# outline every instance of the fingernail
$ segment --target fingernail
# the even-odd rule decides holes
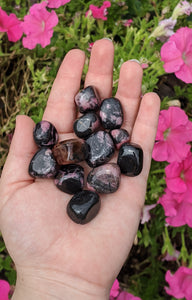
[[[101,39],[103,39],[108,40],[112,42],[112,39],[108,38],[109,37],[105,37]]]
[[[131,59],[128,61],[138,62],[136,63],[140,64],[140,61],[136,59]]]

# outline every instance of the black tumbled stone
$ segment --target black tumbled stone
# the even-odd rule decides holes
[[[142,148],[138,145],[129,143],[124,143],[120,148],[119,150],[117,162],[120,168],[122,174],[129,176],[135,176],[139,175],[142,170],[143,166],[143,152]]]
[[[96,113],[92,112],[88,112],[75,121],[73,127],[75,134],[80,138],[86,138],[90,135],[97,129],[99,128],[100,124],[100,120]]]
[[[123,122],[123,112],[122,107],[120,102],[117,98],[111,97],[112,98],[107,98],[103,100],[100,109],[100,116],[102,124],[105,129],[113,129],[120,128]]]
[[[131,141],[130,140],[130,136],[128,132],[127,131],[127,130],[121,128],[119,129],[114,129],[110,131],[110,133],[111,135],[116,148],[119,149],[123,143]]]
[[[100,105],[100,97],[96,89],[92,86],[88,86],[79,92],[75,97],[75,102],[80,112],[83,113],[90,111],[95,111],[99,109]]]
[[[70,165],[65,165],[61,166],[55,178],[55,183],[58,188],[62,191],[69,194],[74,194],[82,190],[83,189],[84,181],[84,170],[82,166],[75,164],[68,164]]]
[[[42,147],[39,151],[37,151],[31,160],[28,171],[31,176],[35,178],[52,178],[56,175],[58,167],[55,159],[53,155],[52,150],[46,147]]]
[[[67,213],[70,218],[76,223],[81,224],[85,224],[89,222],[96,216],[99,211],[100,207],[100,198],[98,194],[94,192],[86,190],[84,190],[74,195],[67,205]]]
[[[57,143],[58,139],[58,134],[56,129],[54,125],[49,122],[45,120],[40,121],[42,122],[37,123],[33,131],[33,136],[36,144],[41,147],[44,146],[52,146]]]
[[[109,133],[100,130],[95,133],[94,133],[84,142],[87,144],[88,148],[88,156],[86,160],[87,164],[91,167],[96,167],[103,164],[108,162],[112,157],[115,151],[115,147],[111,137]]]

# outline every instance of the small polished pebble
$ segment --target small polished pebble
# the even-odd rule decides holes
[[[67,206],[67,213],[70,218],[76,223],[81,224],[85,224],[89,222],[98,214],[100,207],[100,198],[98,194],[92,191],[84,190],[80,192],[75,194],[69,202]]]
[[[33,134],[34,139],[36,144],[41,147],[44,146],[52,146],[57,143],[58,139],[58,134],[56,129],[54,125],[49,122],[45,120],[40,121],[42,122],[37,123],[34,129]]]
[[[124,143],[120,148],[119,150],[117,162],[120,168],[122,174],[129,176],[135,176],[139,175],[142,170],[143,166],[143,151],[141,147],[139,145],[127,143]]]
[[[65,165],[61,166],[55,178],[55,183],[58,188],[62,191],[69,194],[74,194],[81,191],[83,189],[84,183],[84,170],[82,166],[75,164],[67,164],[69,165]]]
[[[121,172],[119,167],[117,164],[113,163],[109,163],[95,168],[88,174],[87,179],[87,185],[88,189],[93,190],[99,193],[106,193],[104,194],[110,193],[114,193],[119,188]]]
[[[42,147],[41,149],[36,152],[31,161],[29,165],[29,167],[28,171],[31,176],[35,178],[52,178],[56,175],[58,167],[55,159],[52,153],[52,150],[46,147]]]
[[[100,109],[100,116],[102,124],[105,129],[115,129],[120,128],[123,122],[123,112],[122,107],[120,102],[117,98],[111,97],[112,98],[107,98],[102,101]]]
[[[95,87],[92,86],[88,86],[79,92],[75,97],[75,102],[80,112],[83,113],[90,111],[95,111],[99,109],[100,105],[100,97]]]
[[[110,133],[112,137],[114,143],[117,149],[119,150],[119,149],[123,143],[131,141],[130,140],[130,136],[128,132],[127,131],[127,130],[121,128],[119,129],[114,129],[110,131]]]
[[[54,146],[52,150],[53,152],[53,154],[58,164],[61,165],[69,163],[77,163],[83,161],[87,158],[88,154],[88,148],[84,141],[79,139],[68,139],[70,140],[65,140],[60,142]]]
[[[92,112],[88,112],[75,121],[74,124],[73,128],[76,135],[80,138],[86,138],[99,128],[100,124],[100,120],[96,113]]]
[[[112,139],[109,133],[101,130],[92,134],[85,142],[88,146],[89,151],[88,152],[88,156],[86,160],[87,164],[91,167],[96,167],[103,164],[108,162],[112,157],[113,156],[115,151],[115,147]]]

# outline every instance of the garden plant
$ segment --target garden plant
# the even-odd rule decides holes
[[[113,79],[113,95],[117,91],[120,66],[127,60],[134,60],[140,64],[143,69],[142,94],[153,91],[157,93],[161,100],[161,107],[155,145],[153,150],[151,167],[148,182],[145,202],[138,231],[131,251],[126,261],[112,287],[110,294],[110,299],[127,300],[166,300],[181,299],[192,300],[192,151],[191,147],[192,139],[192,2],[188,1],[168,0],[113,0],[109,1],[91,0],[46,0],[42,1],[32,0],[0,0],[0,176],[6,159],[14,131],[16,116],[20,114],[28,115],[37,123],[41,121],[48,96],[59,67],[65,55],[70,49],[77,48],[85,51],[87,57],[82,76],[82,88],[87,69],[92,47],[95,41],[104,38],[111,39],[115,48]],[[16,273],[14,264],[7,250],[2,237],[0,237],[0,300],[10,299],[16,282]]]

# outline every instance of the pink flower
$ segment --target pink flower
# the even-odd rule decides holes
[[[169,269],[166,273],[165,278],[169,285],[169,287],[165,287],[165,289],[167,293],[168,294],[175,297],[177,299],[185,298],[187,300],[192,300],[192,269],[185,267],[182,266],[176,271],[174,275],[172,275]]]
[[[180,253],[181,252],[175,249],[174,250],[174,251],[172,255],[171,255],[168,253],[166,254],[164,258],[162,258],[162,261],[176,261],[179,257]]]
[[[184,194],[180,194],[171,192],[167,187],[165,190],[165,194],[161,197],[159,198],[158,203],[162,205],[164,209],[167,224],[171,226],[176,227],[182,226],[187,224],[190,227],[192,227],[192,217],[191,219],[192,211],[192,202],[185,201],[183,197]]]
[[[157,204],[154,204],[150,205],[144,205],[141,219],[141,224],[143,224],[147,222],[151,219],[150,210],[154,208],[154,206],[155,208]]]
[[[142,70],[143,69],[145,69],[149,67],[148,63],[141,63]]]
[[[115,280],[110,291],[110,299],[114,299],[115,298],[119,295],[120,291],[120,288],[119,283],[117,279],[115,279]]]
[[[179,163],[177,162],[173,162],[165,168],[166,178],[166,182],[167,186],[172,192],[179,193],[185,193],[185,199],[189,201],[190,202],[192,202],[192,194],[186,191],[188,190],[192,191],[192,156],[191,152],[190,152],[186,159]],[[186,197],[187,194],[190,198]]]
[[[94,42],[90,43],[89,42],[89,47],[87,49],[90,53],[94,44]]]
[[[91,11],[93,18],[98,19],[107,20],[107,19],[106,15],[108,14],[107,9],[107,8],[111,6],[111,2],[109,1],[104,1],[102,6],[100,8],[91,4],[89,7],[89,9],[86,13],[86,16],[88,16],[90,11]]]
[[[0,280],[0,299],[3,300],[9,300],[9,298],[10,286],[8,282],[4,280]]]
[[[61,6],[65,5],[65,4],[70,2],[72,0],[48,0],[47,3],[48,1],[48,5],[46,5],[50,8],[59,8]]]
[[[170,73],[174,72],[176,76],[177,77],[182,80],[186,83],[192,83],[192,28],[185,27],[181,27],[183,28],[178,29],[175,34],[172,35],[166,43],[162,46],[161,51],[161,58],[163,62],[164,60],[164,68],[166,72]]]
[[[173,32],[174,26],[175,26],[177,21],[172,19],[173,18],[168,18],[170,19],[165,19],[159,22],[158,26],[157,26],[153,32],[152,31],[151,37],[155,37],[156,38],[162,42],[168,41],[167,40],[168,38],[174,34],[174,30]]]
[[[50,12],[47,11],[46,8],[47,3],[45,1],[43,2],[38,4],[34,4],[30,9],[29,14],[24,17],[24,22],[22,26],[24,31],[24,32],[27,36],[23,38],[23,46],[26,48],[31,49],[35,48],[37,44],[40,44],[43,48],[50,44],[50,40],[53,34],[53,27],[57,25],[58,21],[58,18],[56,14],[53,10]]]
[[[133,20],[132,19],[128,19],[128,20],[123,21],[123,25],[127,27],[130,27],[133,22]]]
[[[6,12],[0,7],[0,32],[6,32],[8,36],[8,40],[14,42],[18,41],[21,37],[23,33],[23,31],[21,25],[22,22],[18,20],[18,19],[14,13],[13,15],[13,13],[8,16]]]
[[[162,110],[160,113],[158,126],[156,138],[156,143],[155,143],[152,155],[153,159],[157,161],[164,161],[173,162],[175,161],[180,162],[187,157],[190,150],[190,146],[186,143],[192,140],[192,122],[189,121],[187,116],[183,110],[178,107],[169,107],[169,110]]]

